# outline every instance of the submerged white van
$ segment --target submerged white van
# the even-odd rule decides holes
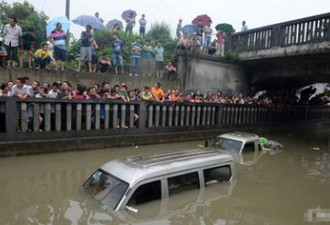
[[[91,175],[83,185],[84,189],[95,199],[109,209],[116,211],[124,208],[134,212],[137,205],[169,197],[176,194],[196,189],[204,188],[218,183],[227,182],[232,182],[236,177],[236,172],[232,156],[228,154],[221,153],[218,151],[195,149],[197,150],[190,150],[152,154],[139,156],[134,156],[111,161],[103,165]]]

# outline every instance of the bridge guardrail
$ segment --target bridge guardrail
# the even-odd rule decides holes
[[[228,40],[229,44],[228,48],[233,51],[239,52],[260,50],[267,49],[277,46],[281,47],[285,47],[293,45],[297,45],[309,43],[316,43],[326,41],[330,41],[330,13],[328,13],[319,15],[300,19],[277,24],[249,30],[232,34]]]
[[[147,101],[125,103],[121,101],[105,100],[73,100],[51,99],[29,99],[25,101],[20,101],[15,98],[0,98],[0,141],[26,140],[47,138],[88,137],[103,135],[120,134],[131,134],[151,132],[182,131],[213,128],[220,128],[224,126],[262,125],[292,122],[321,121],[330,121],[330,107],[314,107],[290,106],[279,109],[273,107],[253,105],[230,105],[207,103],[186,103],[166,102],[162,104],[154,102],[145,102]]]

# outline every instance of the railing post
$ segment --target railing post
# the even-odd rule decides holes
[[[104,129],[109,129],[109,125],[110,119],[109,114],[110,106],[109,104],[105,104],[104,107],[105,113],[104,117],[105,115],[104,122]]]
[[[121,111],[120,120],[120,124],[121,128],[127,127],[126,126],[126,103],[125,103],[121,105]]]
[[[217,122],[217,126],[221,126],[222,124],[223,110],[223,105],[218,105],[217,110],[218,108],[217,114],[217,118],[216,116]]]
[[[66,129],[67,131],[71,131],[72,129],[72,105],[71,103],[67,103],[66,106]]]
[[[180,117],[180,126],[184,126],[185,116],[185,106],[181,106]]]
[[[76,104],[76,130],[81,130],[82,120],[82,104]]]
[[[160,114],[160,105],[156,105],[155,108],[155,127],[158,127],[159,126]]]
[[[21,102],[20,110],[22,111],[20,111],[21,117],[20,115],[21,132],[26,132],[28,128],[28,124],[27,111],[27,103],[25,102]]]
[[[6,129],[6,133],[8,137],[8,139],[14,139],[14,138],[17,134],[16,128],[17,124],[18,110],[18,102],[16,98],[12,97],[13,98],[8,98],[6,99],[5,112],[5,119],[6,119],[5,123]]]
[[[50,103],[46,103],[44,109],[44,130],[47,132],[51,130],[51,105]]]
[[[86,114],[85,112],[86,116],[85,120],[86,126],[86,130],[91,130],[91,126],[92,112],[92,105],[90,104],[86,104]]]
[[[166,125],[167,111],[167,106],[166,105],[162,105],[162,124],[161,122],[162,127],[165,127]]]
[[[97,103],[95,106],[95,130],[99,130],[100,128],[100,115],[101,105]]]
[[[148,128],[151,128],[153,125],[153,105],[149,105],[148,108]]]
[[[112,117],[112,125],[114,129],[116,129],[118,125],[118,104],[113,104]]]
[[[147,114],[147,102],[143,101],[142,100],[139,104],[138,113],[139,111],[138,116],[139,116],[138,127],[139,129],[144,130],[146,128]]]
[[[62,125],[61,116],[61,104],[59,103],[57,103],[55,107],[55,130],[57,131],[61,131],[61,123]]]
[[[39,130],[39,124],[40,126],[39,121],[40,114],[39,112],[40,106],[39,108],[39,103],[34,103],[32,107],[33,107],[33,130],[34,132],[38,132]]]
[[[272,27],[272,33],[270,47],[279,46],[281,46],[283,43],[282,38],[283,40],[283,35],[281,35],[281,26],[279,25]]]
[[[129,105],[129,127],[132,128],[134,127],[134,111],[135,105],[131,104],[133,105]]]

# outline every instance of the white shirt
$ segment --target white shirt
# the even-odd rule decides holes
[[[4,37],[4,44],[8,46],[10,45],[12,47],[18,47],[19,45],[19,38],[20,38],[22,34],[22,30],[20,26],[16,25],[13,28],[10,24],[6,24],[3,31]]]
[[[58,94],[58,92],[54,92],[53,90],[50,90],[48,94],[48,97],[51,98],[57,98]]]
[[[241,29],[241,31],[247,31],[248,30],[248,26],[247,25],[243,25]]]
[[[24,84],[22,88],[18,88],[17,85],[14,85],[11,89],[10,93],[9,94],[10,96],[14,96],[19,94],[22,95],[27,95],[31,96],[30,95],[29,87],[28,86]]]

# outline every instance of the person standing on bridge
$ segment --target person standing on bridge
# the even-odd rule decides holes
[[[242,21],[242,25],[241,29],[242,33],[243,31],[247,31],[248,30],[248,26],[246,25],[246,21]]]

